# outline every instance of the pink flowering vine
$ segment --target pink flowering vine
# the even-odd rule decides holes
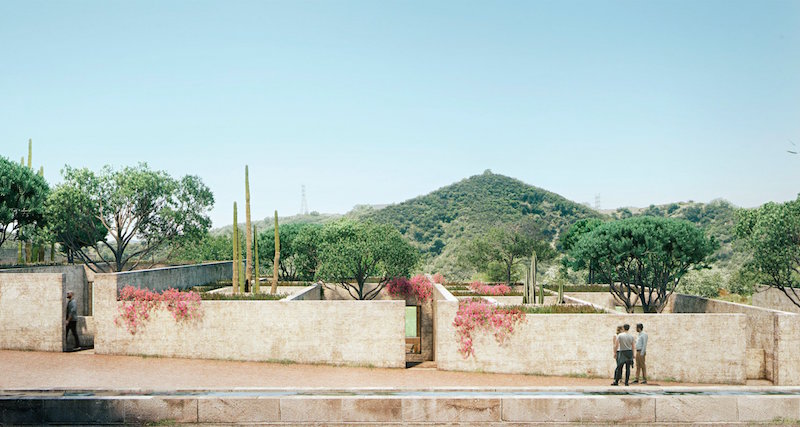
[[[439,273],[435,273],[432,278],[434,283],[436,283],[444,285],[445,283],[445,279],[443,275]]]
[[[478,294],[483,295],[500,296],[508,294],[512,292],[512,289],[508,285],[504,284],[492,285],[488,285],[479,281],[477,281],[470,284],[469,286],[471,290]]]
[[[525,321],[525,316],[523,312],[517,309],[503,309],[487,301],[475,298],[467,300],[461,300],[453,324],[456,330],[459,341],[459,352],[466,358],[474,356],[473,335],[476,330],[488,330],[492,332],[497,342],[501,345],[514,331],[515,325]]]
[[[196,292],[182,292],[171,288],[159,293],[127,285],[120,291],[118,299],[121,303],[118,307],[118,314],[114,321],[117,326],[125,325],[130,334],[134,334],[149,320],[151,311],[163,305],[172,314],[175,321],[181,321],[202,318],[201,296]]]
[[[401,296],[404,298],[412,297],[416,298],[419,303],[423,303],[432,298],[433,292],[433,285],[429,279],[424,275],[419,274],[409,279],[402,277],[398,277],[391,280],[386,287],[388,293],[393,296]]]

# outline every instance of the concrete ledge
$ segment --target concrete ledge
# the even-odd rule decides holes
[[[82,396],[78,397],[58,396],[51,392],[36,396],[23,395],[0,397],[0,424],[134,424],[161,422],[194,423],[258,423],[281,424],[353,423],[390,424],[483,423],[493,425],[525,423],[614,423],[621,424],[662,423],[748,423],[781,420],[800,423],[800,394],[768,395],[761,394],[696,395],[629,395],[565,394],[543,392],[537,395],[496,392],[431,392],[400,392],[386,395],[357,390],[363,394],[336,394],[326,391],[308,395],[262,391],[256,392],[226,393],[222,396],[185,394],[176,396],[154,395]]]

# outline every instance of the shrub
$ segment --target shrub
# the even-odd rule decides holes
[[[130,334],[134,334],[149,320],[151,311],[163,305],[172,314],[175,321],[182,321],[201,318],[203,314],[199,294],[195,292],[183,292],[170,288],[161,293],[153,292],[147,289],[136,288],[128,285],[121,290],[118,299],[121,303],[118,308],[118,314],[114,321],[117,326],[124,324]]]
[[[456,330],[459,341],[459,352],[466,358],[474,354],[473,341],[473,333],[477,330],[491,330],[497,342],[501,344],[513,333],[516,324],[525,321],[525,317],[521,310],[512,308],[501,308],[482,299],[475,298],[467,300],[461,300],[453,324]]]
[[[470,289],[477,294],[482,295],[497,296],[501,296],[509,294],[513,291],[511,289],[507,284],[489,285],[477,281],[470,284]]]
[[[251,293],[245,294],[234,294],[212,293],[203,293],[200,295],[202,300],[280,300],[286,297],[286,294]]]
[[[396,277],[389,282],[386,287],[388,293],[393,296],[402,296],[403,298],[414,297],[418,302],[423,303],[432,298],[433,290],[433,285],[427,277],[421,274],[415,276],[409,280],[409,279],[402,277]]]
[[[433,275],[433,282],[436,283],[444,285],[445,283],[445,279],[443,275],[439,273],[437,273]]]
[[[572,305],[558,304],[560,305],[536,306],[527,305],[519,306],[511,306],[506,308],[516,309],[520,310],[526,314],[605,314],[605,311],[589,305]]]
[[[719,272],[707,270],[701,270],[699,271],[692,271],[683,278],[678,292],[709,298],[713,298],[718,297],[720,288],[724,288],[724,280],[722,276]]]
[[[608,285],[592,284],[587,284],[583,285],[564,285],[563,291],[566,293],[573,292],[610,292]],[[558,285],[544,285],[545,289],[554,291],[558,291]]]
[[[747,269],[742,268],[733,273],[729,279],[727,288],[729,292],[744,296],[749,296],[753,294],[755,290],[755,287],[758,282],[757,274]]]

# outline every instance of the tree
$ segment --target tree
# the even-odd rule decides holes
[[[26,238],[25,233],[31,234],[35,228],[43,226],[44,220],[45,202],[49,192],[49,187],[43,177],[38,175],[28,168],[0,156],[0,248],[11,234],[16,233],[17,241]]]
[[[684,220],[659,217],[643,216],[603,223],[580,238],[568,255],[572,266],[581,268],[581,260],[591,260],[597,268],[598,278],[609,284],[611,293],[625,304],[628,312],[632,312],[638,299],[645,313],[659,313],[679,284],[681,279],[688,271],[705,267],[705,260],[713,251],[716,245],[713,239],[707,239],[701,230]]]
[[[538,231],[530,224],[524,224],[514,227],[493,227],[485,235],[471,241],[466,247],[466,252],[462,254],[462,261],[473,266],[476,270],[484,272],[491,272],[496,269],[500,269],[503,273],[506,283],[512,283],[512,277],[515,266],[529,258],[534,250],[539,260],[544,261],[551,259],[555,256],[555,252],[547,241],[542,238],[537,238]]]
[[[418,251],[406,241],[398,231],[390,225],[343,220],[325,225],[322,230],[319,251],[319,266],[315,276],[319,279],[333,282],[347,291],[354,299],[363,300],[374,299],[393,277],[407,277],[418,261]],[[368,277],[379,277],[377,287],[366,291],[364,285]]]
[[[603,223],[600,219],[593,218],[583,219],[577,221],[571,226],[567,232],[561,235],[559,242],[563,250],[567,252],[571,250],[582,236],[590,232],[598,226]],[[576,265],[582,265],[582,268],[588,268],[589,272],[588,283],[594,283],[594,273],[595,267],[591,260],[585,260],[581,259],[576,261]]]
[[[75,253],[92,247],[105,238],[107,233],[101,221],[95,214],[96,209],[90,195],[73,186],[59,185],[49,194],[46,205],[46,213],[49,228],[54,240],[60,244],[61,250],[65,255],[69,264],[74,262]]]
[[[200,241],[211,225],[207,212],[213,204],[213,195],[198,177],[187,175],[178,180],[172,178],[165,171],[151,171],[145,163],[136,166],[115,170],[106,165],[98,175],[87,169],[75,169],[68,166],[63,171],[64,183],[58,188],[75,198],[75,204],[67,209],[81,211],[80,221],[69,221],[66,225],[70,228],[64,231],[73,236],[87,236],[91,239],[64,242],[75,255],[94,271],[121,271],[133,269],[158,250],[166,247],[177,248],[189,241]],[[80,245],[100,235],[104,237],[86,246]]]
[[[752,256],[746,265],[747,269],[757,274],[763,284],[780,290],[794,304],[800,307],[800,194],[796,200],[780,204],[770,202],[756,209],[739,211],[736,229],[737,236],[744,241]]]
[[[318,262],[317,251],[322,225],[307,223],[290,223],[280,225],[279,230],[280,249],[279,268],[280,277],[282,281],[313,280]],[[265,265],[272,266],[274,257],[274,229],[270,228],[257,236],[258,244],[260,248],[259,255],[259,261]]]

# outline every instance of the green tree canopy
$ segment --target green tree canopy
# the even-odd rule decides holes
[[[63,232],[80,238],[65,242],[79,259],[86,263],[93,271],[121,271],[133,268],[160,249],[168,246],[178,247],[188,241],[200,241],[208,230],[210,223],[207,213],[214,201],[213,195],[198,177],[187,175],[178,180],[171,177],[164,171],[151,171],[145,163],[117,170],[107,166],[98,174],[86,169],[75,169],[67,166],[63,172],[64,181],[58,189],[75,205],[64,208],[68,211],[80,211],[79,220],[63,223],[68,229]],[[86,243],[101,235],[101,239],[82,248],[81,243]]]
[[[315,274],[318,279],[334,283],[343,288],[355,299],[364,300],[374,299],[392,278],[408,276],[417,263],[419,256],[418,251],[393,227],[389,225],[344,220],[325,225],[321,232],[321,241],[318,254],[319,266]],[[368,277],[379,277],[380,281],[374,289],[367,290],[363,287]]]
[[[48,184],[43,178],[27,168],[0,156],[0,248],[10,235],[16,232],[18,239],[22,237],[22,229],[28,230],[42,227],[44,220],[45,202],[49,192]]]
[[[784,203],[768,203],[755,210],[740,210],[736,230],[737,236],[745,241],[747,247],[751,252],[752,258],[747,264],[747,268],[757,274],[763,284],[781,290],[791,302],[800,307],[800,195],[796,200]]]
[[[512,283],[515,266],[531,257],[532,252],[536,251],[538,260],[546,261],[555,257],[556,253],[547,240],[544,239],[531,223],[516,226],[494,227],[490,229],[488,233],[473,240],[467,244],[465,250],[462,254],[462,261],[471,265],[480,272],[485,272],[492,276],[492,271],[501,270],[507,283]]]
[[[90,195],[73,186],[65,185],[59,185],[49,195],[46,205],[46,212],[49,228],[54,240],[60,244],[62,250],[67,257],[68,262],[73,263],[76,250],[82,251],[93,246],[106,237],[107,231],[96,214],[95,204]]]
[[[596,267],[599,278],[609,283],[611,292],[625,304],[628,312],[632,312],[638,300],[642,305],[644,311],[650,313],[660,312],[684,275],[692,269],[705,267],[705,260],[713,251],[716,245],[713,239],[707,239],[701,230],[684,220],[647,216],[642,216],[604,223],[581,237],[568,254],[572,266],[582,268],[584,260],[590,260]]]
[[[311,223],[291,223],[279,225],[280,248],[279,273],[281,280],[289,281],[300,280],[313,280],[315,275],[318,262],[318,248],[320,241],[322,225]],[[274,227],[259,233],[259,259],[263,266],[273,266],[275,247],[274,242]]]

